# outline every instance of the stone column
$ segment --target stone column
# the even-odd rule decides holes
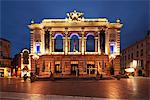
[[[108,54],[109,50],[108,52],[109,48],[109,36],[107,32],[107,30],[105,30],[105,54]]]
[[[120,55],[120,30],[118,29],[116,33],[117,35],[117,47],[116,45],[117,49],[117,54],[115,55]]]
[[[49,31],[50,35],[50,42],[49,46],[50,44],[50,49],[49,54],[52,54],[52,33],[53,32]]]
[[[56,52],[54,50],[54,37],[52,37],[52,52]]]
[[[86,51],[86,37],[84,37],[84,54]]]
[[[98,50],[97,41],[98,37],[95,37],[95,52],[99,51]]]
[[[81,52],[83,56],[84,54],[85,49],[84,46],[85,48],[84,43],[85,45],[84,40],[84,29],[82,29],[82,34],[81,32],[82,36],[82,39],[81,37],[82,42],[81,49],[82,47]]]
[[[100,55],[101,54],[100,47],[100,32],[98,32],[98,54]]]
[[[41,53],[44,54],[45,52],[45,38],[44,37],[45,31],[43,29],[41,36]]]
[[[65,37],[61,38],[63,39],[63,51],[65,55]]]
[[[79,52],[83,51],[82,50],[82,39],[83,38],[79,37]]]
[[[68,50],[70,53],[70,37],[68,37]]]
[[[34,42],[33,44],[34,40],[34,34],[33,30],[30,30],[30,50],[32,55],[34,52]]]
[[[68,53],[68,29],[66,27],[65,32],[65,55],[69,54]]]

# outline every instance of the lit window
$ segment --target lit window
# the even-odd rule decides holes
[[[110,53],[113,54],[114,52],[114,46],[110,46]]]
[[[116,43],[112,42],[110,44],[110,52],[112,55],[115,51],[115,44]]]
[[[36,53],[40,53],[40,43],[36,43]]]
[[[61,73],[62,72],[62,68],[61,68],[60,64],[55,64],[55,73]]]

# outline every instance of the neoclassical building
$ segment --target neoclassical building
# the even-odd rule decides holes
[[[63,19],[45,19],[40,23],[35,23],[32,20],[30,25],[28,25],[28,26],[30,30],[30,51],[31,67],[31,71],[36,72],[40,75],[48,75],[50,71],[54,74],[55,77],[70,76],[95,76],[96,74],[100,74],[102,73],[107,75],[114,74],[118,73],[120,70],[120,30],[122,26],[119,19],[117,19],[115,23],[111,23],[105,18],[87,19],[83,17],[84,14],[76,11],[72,11],[74,12],[67,13],[67,18]]]

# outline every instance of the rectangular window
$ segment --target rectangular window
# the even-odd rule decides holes
[[[130,55],[129,53],[128,58],[130,61]]]
[[[137,57],[139,57],[139,51],[137,51]]]
[[[143,56],[143,49],[141,49],[141,52],[140,56]]]
[[[116,43],[112,42],[110,44],[110,52],[111,54],[115,53],[115,44]]]
[[[55,73],[61,73],[62,71],[61,65],[59,64],[55,64]]]
[[[131,55],[131,59],[133,59],[133,52]]]
[[[37,53],[40,53],[40,46],[37,46]]]
[[[143,43],[141,43],[141,47],[143,47]]]
[[[137,50],[138,48],[138,43],[137,45]]]
[[[36,43],[36,53],[40,53],[40,43]]]
[[[0,51],[0,55],[2,58],[3,54],[3,51]]]
[[[143,68],[144,67],[143,60],[141,60],[141,67]]]
[[[114,46],[112,44],[110,47],[110,53],[113,54],[114,52]]]

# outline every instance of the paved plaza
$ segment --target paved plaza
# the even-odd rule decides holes
[[[10,79],[0,78],[0,99],[5,100],[114,100],[118,99],[118,100],[122,99],[129,100],[148,100],[150,99],[149,95],[150,91],[150,78],[144,78],[140,77],[142,78],[135,78],[116,80],[66,80],[46,81],[37,81],[33,83],[31,83],[28,79],[25,83],[23,80],[19,79],[9,78]]]

